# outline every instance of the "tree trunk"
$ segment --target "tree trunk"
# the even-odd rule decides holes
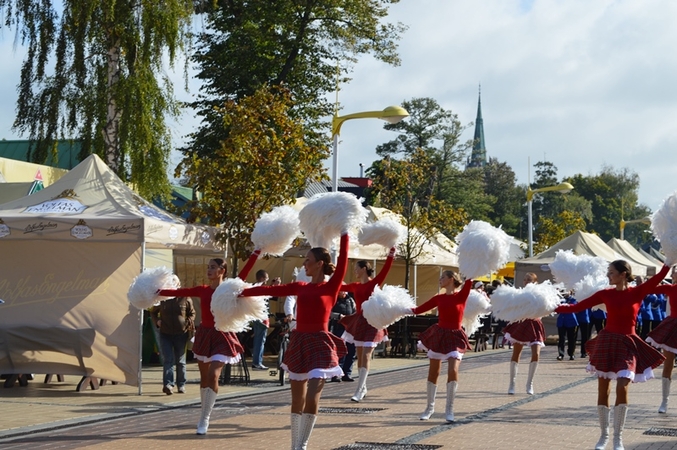
[[[121,49],[119,39],[116,39],[113,45],[109,48],[107,60],[108,67],[107,88],[107,118],[106,125],[102,132],[104,142],[105,160],[108,166],[112,169],[120,176],[121,162],[119,144],[119,127],[121,112],[117,106],[114,94],[115,90],[114,86],[119,82],[120,74],[120,65]]]

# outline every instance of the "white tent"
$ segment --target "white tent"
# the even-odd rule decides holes
[[[0,206],[0,297],[4,302],[0,307],[0,373],[53,373],[89,376],[140,386],[141,312],[129,305],[126,294],[132,280],[147,263],[145,259],[148,248],[168,262],[167,252],[224,254],[215,238],[217,229],[189,224],[142,199],[131,190],[96,156],[92,155],[53,184],[41,191]]]
[[[654,276],[662,267],[662,263],[656,262],[642,254],[639,250],[635,249],[628,241],[613,238],[607,242],[610,247],[624,257],[628,262],[635,263],[638,265],[642,265],[646,267],[646,276]],[[634,265],[633,270],[634,272]]]
[[[545,251],[533,257],[520,260],[515,262],[515,285],[521,288],[524,276],[527,272],[537,273],[539,282],[548,279],[553,279],[548,264],[554,261],[557,251],[562,250],[572,250],[574,254],[579,255],[585,254],[592,256],[598,256],[610,262],[617,259],[626,259],[610,247],[596,235],[579,231],[565,238]],[[646,266],[629,261],[634,274],[646,276]]]

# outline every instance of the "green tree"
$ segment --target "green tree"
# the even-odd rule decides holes
[[[518,186],[516,182],[516,175],[512,168],[505,162],[500,162],[495,158],[490,158],[487,164],[483,169],[484,173],[484,193],[490,197],[491,201],[491,207],[487,214],[489,221],[496,226],[501,226],[504,231],[513,236],[517,236],[526,240],[526,236],[520,236],[520,225],[522,218],[526,216],[526,211],[523,206],[526,199],[525,188]]]
[[[534,244],[534,253],[537,254],[546,250],[558,242],[577,231],[585,229],[585,222],[581,216],[575,212],[566,210],[561,212],[554,218],[544,217],[540,222],[539,231]]]
[[[0,0],[0,11],[5,17],[4,26],[16,28],[21,41],[27,48],[27,55],[22,66],[16,117],[13,128],[31,139],[30,160],[43,163],[59,139],[72,138],[82,140],[81,158],[93,153],[98,153],[120,177],[132,182],[143,196],[169,192],[167,165],[171,148],[170,135],[165,118],[178,113],[170,82],[163,73],[163,60],[172,63],[188,41],[186,32],[189,28],[193,4],[190,0],[142,1],[123,0],[61,1]]]
[[[437,233],[442,232],[452,236],[458,233],[467,221],[467,216],[463,210],[453,208],[448,204],[434,198],[435,177],[431,175],[435,163],[433,158],[423,149],[419,149],[400,160],[386,158],[368,170],[368,174],[374,181],[370,194],[376,206],[385,207],[402,216],[403,224],[407,229],[407,237],[398,249],[398,253],[405,262],[405,275],[404,286],[409,287],[409,267],[415,260],[423,255],[425,243]]]
[[[375,0],[366,2],[362,0],[232,0],[226,1],[218,0],[206,5],[206,29],[197,36],[194,60],[199,69],[196,77],[203,82],[198,100],[191,104],[203,121],[199,130],[191,136],[191,142],[182,151],[208,157],[226,136],[219,114],[212,109],[228,99],[237,99],[251,94],[263,85],[284,86],[293,94],[295,108],[289,113],[304,120],[308,139],[314,139],[313,146],[319,146],[320,133],[328,130],[326,119],[335,112],[327,94],[337,88],[337,75],[345,80],[358,56],[368,54],[389,64],[399,64],[396,48],[396,41],[405,28],[401,25],[384,22],[389,6],[399,0]]]
[[[191,213],[190,220],[205,219],[212,225],[220,225],[223,229],[222,239],[227,240],[232,251],[233,260],[232,269],[233,276],[237,275],[237,260],[247,259],[251,250],[251,233],[258,217],[278,205],[292,203],[298,192],[304,188],[308,180],[319,180],[323,172],[322,162],[328,155],[323,148],[312,147],[305,140],[305,131],[301,120],[289,117],[288,111],[294,107],[290,92],[277,88],[261,88],[252,95],[244,97],[238,101],[230,100],[215,111],[221,116],[228,136],[207,159],[194,154],[185,156],[175,172],[177,176],[183,175],[186,183],[202,193],[201,198],[188,203],[185,208]]]
[[[598,234],[605,242],[619,236],[621,219],[628,220],[644,218],[650,214],[650,209],[646,206],[638,203],[639,175],[627,168],[616,170],[609,166],[603,166],[599,174],[591,176],[586,176],[578,174],[566,180],[574,186],[577,193],[591,203],[592,219],[587,229]],[[639,224],[626,228],[625,238],[634,244],[639,245],[650,241],[650,234],[642,232],[648,228]]]

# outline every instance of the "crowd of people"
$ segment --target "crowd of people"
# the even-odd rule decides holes
[[[677,285],[659,285],[670,269],[668,265],[648,280],[635,278],[627,261],[617,260],[609,265],[607,274],[610,286],[581,301],[575,299],[575,292],[561,291],[562,303],[556,310],[559,339],[557,360],[575,359],[576,343],[580,339],[580,357],[589,357],[588,371],[598,375],[597,409],[602,433],[595,449],[605,449],[609,440],[612,411],[614,449],[623,448],[622,436],[628,409],[628,390],[631,382],[643,382],[653,377],[653,370],[663,364],[661,413],[666,413],[677,344]],[[387,335],[386,330],[373,328],[364,317],[362,306],[376,287],[384,282],[395,256],[393,247],[378,275],[367,261],[356,261],[354,268],[356,282],[348,284],[343,282],[348,266],[349,234],[342,234],[338,259],[334,265],[328,249],[314,248],[307,253],[303,268],[309,281],[266,284],[268,274],[259,270],[256,284],[241,295],[294,298],[295,306],[286,317],[296,323],[283,363],[291,384],[291,423],[292,449],[305,449],[317,419],[320,399],[326,381],[352,381],[352,365],[356,358],[358,373],[355,393],[350,400],[360,403],[367,395],[366,385],[372,351]],[[208,286],[160,290],[161,295],[178,297],[152,312],[153,320],[160,329],[165,360],[163,391],[170,395],[174,388],[173,364],[177,365],[176,383],[179,392],[185,392],[185,360],[176,349],[183,346],[193,325],[195,312],[189,297],[200,298],[202,318],[195,330],[193,352],[199,365],[202,408],[196,434],[206,434],[217,393],[219,374],[224,365],[238,362],[245,351],[236,335],[216,330],[210,309],[211,295],[224,279],[226,271],[225,261],[217,258],[210,261],[207,270]],[[428,421],[433,414],[442,362],[447,361],[445,421],[454,422],[453,406],[459,382],[459,368],[463,355],[470,347],[462,322],[465,306],[472,288],[484,291],[484,284],[462,279],[457,272],[444,271],[439,282],[441,293],[413,309],[411,314],[422,314],[437,308],[438,322],[420,335],[418,347],[429,359],[425,410],[418,418]],[[526,319],[507,324],[503,329],[506,342],[512,346],[508,394],[514,394],[520,356],[525,345],[531,350],[525,393],[534,394],[534,378],[546,336],[541,319]],[[238,276],[245,280],[259,255],[253,254]],[[261,338],[254,345],[255,365],[263,366]],[[615,403],[610,407],[611,380],[616,380]],[[538,283],[536,274],[527,273],[523,284]],[[666,299],[670,300],[670,316],[666,316]],[[489,296],[496,285],[487,288]],[[597,336],[591,338],[593,326]]]

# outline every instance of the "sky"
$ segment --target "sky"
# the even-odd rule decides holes
[[[351,75],[352,81],[340,87],[340,115],[376,110],[419,97],[432,97],[444,108],[457,114],[463,125],[475,121],[479,88],[481,84],[482,108],[487,155],[511,166],[521,184],[534,177],[533,163],[545,160],[557,166],[559,179],[577,174],[596,175],[605,164],[617,170],[628,168],[640,176],[639,201],[653,210],[677,188],[677,55],[677,3],[673,0],[404,0],[392,6],[388,20],[409,26],[399,42],[400,66],[393,67],[367,56],[360,59]],[[395,138],[396,134],[383,130],[383,123],[376,119],[345,121],[341,131],[339,153],[339,177],[360,176],[360,162],[366,168],[377,158],[374,147]],[[11,130],[15,112],[20,65],[25,55],[20,47],[15,49],[13,32],[5,30],[0,35],[0,54],[5,62],[0,68],[0,139],[19,139]],[[199,124],[189,111],[172,126],[177,145]],[[177,94],[181,100],[190,100],[200,86],[191,79],[190,94],[182,91],[181,65],[171,76],[177,80]],[[466,129],[463,140],[473,139],[474,127]],[[331,158],[325,163],[331,174]]]

